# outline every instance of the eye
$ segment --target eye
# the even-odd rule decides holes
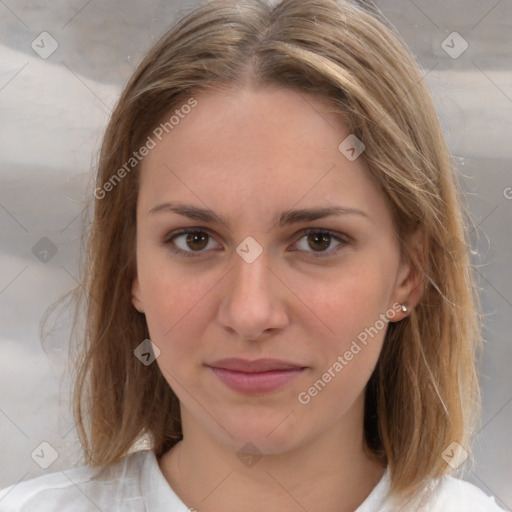
[[[346,245],[351,243],[347,237],[329,230],[319,229],[310,229],[305,232],[296,245],[299,246],[299,250],[313,253],[315,257],[326,257],[331,256],[341,250]],[[339,243],[332,249],[327,251],[327,250],[334,240]],[[300,242],[305,239],[305,244]],[[313,251],[307,249],[312,247]]]
[[[327,257],[332,256],[352,242],[347,236],[324,229],[309,229],[302,232],[301,238],[294,245],[300,247],[297,249],[291,249],[291,251],[300,251],[312,253],[314,257]],[[163,242],[165,246],[170,246],[171,251],[176,254],[188,257],[195,257],[199,256],[207,250],[215,249],[213,238],[206,229],[181,229],[173,232],[165,238]],[[334,240],[338,243],[332,250],[327,250]]]
[[[168,236],[164,241],[164,245],[169,245],[174,253],[190,257],[200,256],[205,249],[212,249],[210,242],[214,241],[206,230],[199,230],[183,229],[173,232],[172,236]]]

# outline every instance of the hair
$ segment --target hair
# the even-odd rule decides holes
[[[326,99],[366,148],[362,154],[370,175],[388,202],[402,251],[421,275],[423,290],[419,303],[404,320],[389,324],[380,357],[365,389],[364,441],[368,453],[390,469],[392,494],[414,493],[450,470],[441,454],[454,440],[470,452],[468,444],[481,410],[476,358],[481,346],[480,305],[468,252],[468,213],[464,206],[454,164],[448,150],[437,115],[419,67],[393,27],[374,8],[333,0],[285,0],[272,6],[261,1],[212,0],[186,13],[151,49],[127,83],[108,124],[100,152],[96,184],[101,189],[130,159],[166,115],[200,92],[239,87],[281,87]],[[84,312],[74,394],[74,413],[86,465],[102,467],[123,459],[143,435],[149,438],[157,458],[182,439],[179,402],[156,364],[145,366],[134,356],[134,349],[149,336],[145,316],[133,308],[131,286],[136,270],[136,212],[140,164],[136,164],[101,198],[95,192],[94,213],[86,242],[82,280],[76,291],[75,323],[80,310]],[[421,244],[412,246],[412,234],[420,232]]]

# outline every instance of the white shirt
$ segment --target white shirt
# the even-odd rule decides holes
[[[154,452],[150,450],[142,450],[127,455],[123,460],[109,468],[97,478],[92,478],[96,468],[83,466],[44,475],[6,487],[0,491],[0,512],[60,512],[64,511],[81,512],[189,512],[194,509],[188,508],[175,493],[163,475]],[[425,503],[410,505],[401,511],[411,510],[423,512],[504,512],[494,501],[478,488],[467,482],[451,477],[443,477],[436,490]],[[390,505],[385,498],[390,481],[388,468],[382,478],[366,499],[354,512],[396,512],[396,505]],[[262,511],[266,508],[262,502]]]

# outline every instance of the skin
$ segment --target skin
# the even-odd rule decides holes
[[[264,501],[266,511],[352,511],[362,503],[383,475],[384,468],[368,456],[363,448],[364,390],[382,348],[386,326],[307,404],[299,403],[298,394],[308,390],[351,345],[352,341],[398,302],[412,309],[420,298],[419,277],[401,255],[386,199],[370,179],[363,157],[350,162],[337,147],[351,132],[324,99],[287,89],[240,89],[195,94],[198,104],[143,160],[137,211],[137,273],[132,287],[134,308],[146,315],[151,340],[162,351],[156,361],[180,401],[184,439],[159,460],[163,475],[185,504],[202,512],[228,510],[260,511]],[[204,365],[227,356],[253,359],[268,357],[291,361],[307,368],[299,377],[278,390],[254,396],[231,390]],[[366,215],[348,214],[278,227],[274,219],[284,210],[334,205],[360,209]],[[171,211],[148,213],[157,204],[173,201],[211,209],[226,220],[226,224],[189,219]],[[166,245],[163,240],[179,228],[203,228],[208,234],[205,241],[186,244],[186,234]],[[264,251],[249,264],[235,250],[250,235]],[[351,242],[343,244],[330,237],[323,246],[302,231],[309,228],[332,230]],[[256,447],[256,457],[245,465],[236,454],[249,442]],[[199,254],[190,258],[172,252],[172,247]],[[400,321],[407,313],[397,312],[391,321]]]

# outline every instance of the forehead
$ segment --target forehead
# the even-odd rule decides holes
[[[192,96],[197,103],[193,109],[184,109],[178,121],[161,139],[143,160],[140,195],[140,201],[150,208],[157,202],[179,198],[194,201],[212,202],[221,206],[227,202],[239,208],[271,206],[277,202],[292,206],[306,196],[317,204],[332,204],[343,198],[346,203],[363,198],[373,186],[368,178],[364,161],[362,157],[350,162],[337,147],[350,133],[342,118],[325,99],[290,89],[266,88],[202,92]],[[178,104],[168,116],[180,109]]]
[[[203,92],[190,96],[197,103],[192,109],[187,106],[189,99],[174,107],[170,113],[183,111],[180,116],[168,115],[172,123],[163,124],[165,143],[152,150],[142,166],[150,165],[164,153],[163,145],[173,152],[175,160],[193,160],[197,165],[205,160],[207,166],[218,160],[228,160],[242,167],[251,162],[260,164],[263,160],[271,164],[276,160],[282,165],[284,159],[290,163],[317,161],[319,157],[318,151],[322,151],[324,160],[336,158],[339,154],[338,147],[341,137],[349,134],[341,115],[335,113],[333,107],[323,98],[287,88],[267,88],[260,89],[244,88]]]

